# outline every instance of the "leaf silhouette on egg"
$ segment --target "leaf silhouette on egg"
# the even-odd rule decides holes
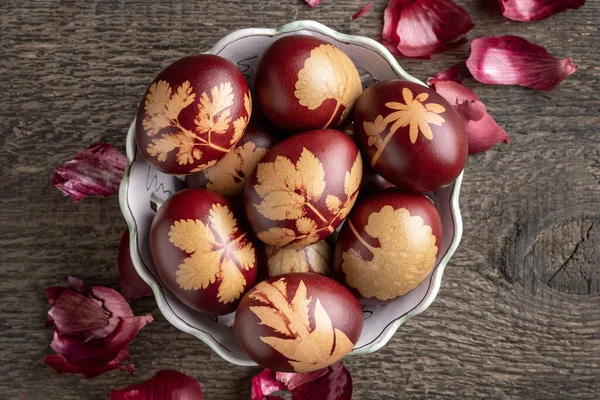
[[[212,134],[225,134],[231,126],[231,109],[235,99],[231,82],[224,82],[215,86],[210,91],[210,95],[204,91],[199,98],[196,116],[194,120],[195,129],[188,129],[181,125],[179,118],[180,113],[197,99],[189,81],[185,81],[174,90],[167,81],[160,80],[150,86],[144,102],[145,117],[142,122],[142,126],[147,135],[152,138],[146,149],[149,155],[156,158],[160,162],[165,162],[169,154],[177,149],[176,160],[179,165],[193,164],[202,160],[203,154],[202,147],[208,147],[226,153],[235,145],[245,131],[251,112],[251,100],[248,92],[244,96],[244,101],[246,116],[239,117],[234,123],[234,131],[230,141],[230,147],[226,148],[215,144],[212,140]],[[191,172],[197,172],[215,164],[217,160],[212,160],[206,163],[197,165]],[[156,137],[162,131],[163,135]],[[163,132],[167,127],[169,131]]]
[[[328,195],[326,199],[326,205],[331,212],[337,214],[339,219],[344,219],[349,213],[357,197],[362,177],[362,159],[359,153],[350,170],[346,172],[344,180],[344,193],[346,196],[346,201],[342,203],[342,202],[336,195]]]
[[[300,234],[300,236],[296,238],[298,240],[296,244],[297,247],[302,247],[307,246],[319,240],[319,229],[317,223],[313,220],[309,218],[304,217],[296,220],[296,229]]]
[[[268,327],[278,336],[260,336],[261,341],[268,345],[286,357],[296,372],[307,372],[322,368],[332,364],[340,359],[352,349],[354,345],[342,330],[334,329],[331,319],[319,299],[314,302],[314,327],[311,326],[310,309],[312,298],[308,297],[307,288],[301,280],[293,297],[288,297],[286,280],[283,278],[272,283],[264,282],[258,285],[249,297],[262,305],[256,306],[251,306],[250,310],[260,319],[260,324]]]
[[[424,103],[429,97],[429,93],[420,93],[415,97],[410,89],[404,88],[402,92],[404,103],[396,102],[390,102],[386,103],[386,107],[396,111],[388,115],[384,120],[385,123],[389,123],[394,122],[390,129],[390,134],[394,134],[399,128],[409,126],[410,143],[415,143],[418,137],[419,130],[429,140],[433,140],[433,134],[429,124],[440,126],[445,122],[444,118],[438,115],[446,111],[444,107],[436,103]]]
[[[329,210],[333,213],[336,213],[340,211],[341,205],[341,201],[338,196],[332,195],[328,195],[326,198],[326,205]]]
[[[380,211],[370,214],[364,230],[369,236],[379,241],[379,247],[371,246],[360,234],[349,219],[347,224],[359,242],[371,252],[373,259],[367,260],[356,250],[352,248],[342,254],[342,269],[346,275],[346,282],[349,286],[358,290],[363,297],[374,297],[383,301],[395,298],[405,294],[416,287],[431,271],[435,263],[438,250],[435,237],[430,226],[426,225],[420,216],[411,216],[408,210],[404,208],[395,210],[390,206],[384,206]]]
[[[256,206],[257,210],[266,218],[273,220],[297,219],[305,214],[304,206],[312,200],[319,200],[325,188],[325,173],[321,162],[308,150],[304,148],[297,163],[292,163],[289,158],[282,156],[277,156],[275,162],[259,163],[257,170],[257,177],[258,183],[254,188],[262,199],[261,203]]]
[[[238,142],[244,133],[249,121],[250,117],[252,113],[252,104],[250,94],[249,92],[244,94],[244,107],[246,112],[246,116],[242,116],[238,118],[238,119],[234,121],[234,134],[230,140],[230,144],[234,144]]]
[[[162,162],[166,161],[168,154],[175,149],[181,149],[178,156],[178,160],[180,164],[187,164],[188,157],[187,156],[189,146],[190,138],[180,134],[165,134],[158,138],[152,140],[152,143],[148,145],[147,151],[151,156],[156,157],[158,161]],[[203,155],[200,150],[199,156]]]
[[[259,232],[257,235],[260,240],[273,246],[280,247],[286,246],[295,240],[297,236],[295,231],[291,229],[287,228],[278,227],[270,228],[266,231]]]
[[[257,233],[259,239],[272,246],[279,246],[303,247],[319,241],[319,233],[324,230],[333,231],[332,225],[335,220],[345,218],[355,202],[362,177],[362,160],[359,153],[350,170],[346,172],[344,182],[344,193],[346,197],[343,202],[338,196],[328,194],[325,199],[325,204],[333,216],[327,219],[318,209],[315,203],[322,199],[326,187],[324,167],[316,156],[304,147],[296,164],[284,156],[277,156],[274,162],[262,162],[257,165],[257,184],[253,187],[262,200],[259,204],[254,205],[258,212],[267,219],[275,221],[290,220],[295,220],[295,230],[287,228],[276,227]],[[314,215],[313,219],[306,216],[308,209]]]
[[[350,198],[357,195],[357,192],[360,186],[362,175],[362,159],[359,154],[355,160],[352,167],[350,171],[346,172],[344,182],[344,192],[347,197]]]
[[[237,221],[227,206],[214,204],[209,213],[209,221],[206,225],[201,220],[195,219],[179,220],[174,222],[169,231],[169,241],[189,255],[178,268],[176,279],[180,287],[185,290],[194,290],[205,289],[211,284],[215,283],[217,279],[221,280],[218,291],[218,300],[223,303],[229,303],[238,299],[244,290],[246,281],[239,268],[247,270],[253,268],[255,264],[255,250],[244,234],[234,237],[238,229]]]
[[[206,188],[227,197],[243,193],[246,182],[256,166],[267,150],[261,147],[257,147],[254,142],[249,141],[242,146],[238,146],[226,155],[213,167],[205,170],[205,175],[208,181]]]
[[[383,148],[383,140],[380,135],[385,130],[387,126],[382,115],[378,115],[374,121],[372,122],[365,121],[363,124],[364,130],[368,137],[368,146],[374,146],[378,149]]]
[[[377,150],[370,162],[373,167],[376,164],[384,150],[390,140],[400,128],[409,126],[409,139],[412,144],[416,143],[420,131],[426,139],[433,140],[433,133],[429,124],[441,126],[447,121],[440,115],[446,111],[445,107],[439,104],[431,102],[425,103],[429,98],[429,94],[424,92],[414,96],[413,92],[408,88],[402,88],[402,95],[404,102],[389,102],[384,105],[393,111],[385,117],[379,114],[373,122],[363,121],[363,127],[368,138],[368,146],[374,146]],[[392,124],[388,132],[382,136],[390,122]]]
[[[306,107],[310,110],[314,110],[320,107],[326,99],[336,99],[336,106],[330,119],[324,127],[325,128],[331,125],[340,106],[345,106],[340,121],[349,113],[362,91],[361,81],[355,66],[345,53],[333,45],[327,44],[322,44],[311,51],[309,58],[305,62],[304,67],[299,71],[294,94],[299,101],[299,104]]]
[[[267,264],[269,276],[276,276],[291,272],[313,272],[325,275],[329,274],[331,258],[331,249],[329,245],[326,241],[322,240],[301,249],[296,249],[280,248],[268,246],[265,249],[268,259]]]
[[[204,170],[215,165],[217,165],[216,164],[218,160],[212,160],[204,164],[200,164],[190,171],[190,173],[196,173]]]
[[[234,100],[233,89],[230,82],[225,82],[212,88],[210,98],[206,92],[202,93],[198,105],[198,113],[194,121],[199,132],[215,133],[220,134],[226,132],[230,125],[231,121],[231,113],[230,108],[233,104]]]
[[[160,132],[160,130],[175,124],[178,116],[182,110],[191,104],[195,99],[195,95],[193,92],[189,81],[183,82],[173,94],[172,89],[168,82],[161,80],[152,84],[145,99],[145,110],[147,114],[142,123],[145,130],[148,136],[154,136]]]

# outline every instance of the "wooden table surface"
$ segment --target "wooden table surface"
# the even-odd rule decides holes
[[[68,274],[79,276],[89,283],[117,287],[116,247],[125,224],[116,198],[86,199],[77,206],[50,185],[54,168],[94,141],[108,141],[124,152],[125,135],[145,88],[158,71],[175,59],[204,50],[233,30],[249,27],[275,27],[294,20],[314,19],[342,32],[378,38],[385,1],[376,1],[370,13],[353,23],[349,17],[368,0],[326,0],[314,11],[299,0],[163,1],[159,0],[0,1],[0,174],[0,399],[108,399],[109,388],[119,388],[148,378],[159,370],[169,368],[188,373],[201,383],[206,399],[249,399],[250,379],[258,370],[230,365],[195,338],[177,330],[161,316],[152,298],[134,302],[135,313],[152,312],[156,321],[143,329],[131,346],[137,376],[116,370],[93,380],[58,374],[43,364],[53,333],[43,325],[48,306],[44,292],[46,286],[63,284]],[[517,34],[546,47],[558,57],[572,56],[580,69],[551,94],[517,87],[489,86],[466,81],[483,99],[491,113],[511,136],[512,143],[469,158],[461,196],[465,235],[445,274],[438,298],[425,313],[407,322],[381,351],[345,361],[355,379],[354,399],[465,398],[600,399],[600,85],[600,1],[590,1],[579,11],[569,11],[537,23],[518,23],[502,18],[494,0],[458,0],[470,13],[476,26],[468,36]],[[467,58],[469,45],[426,61],[400,60],[406,71],[421,79]]]

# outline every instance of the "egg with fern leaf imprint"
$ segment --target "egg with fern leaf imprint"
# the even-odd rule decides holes
[[[235,64],[221,57],[207,54],[201,54],[180,59],[168,66],[157,75],[144,95],[139,108],[136,121],[136,142],[143,157],[158,170],[165,173],[183,175],[198,172],[214,165],[233,149],[244,133],[252,112],[252,99],[245,79]]]
[[[339,131],[330,129],[310,131],[292,136],[277,144],[267,152],[248,181],[244,193],[245,214],[252,230],[260,240],[270,246],[300,248],[310,245],[331,235],[349,213],[357,198],[362,176],[362,159],[358,148],[351,138]]]
[[[351,292],[333,279],[315,273],[291,273],[267,279],[259,283],[244,296],[236,312],[235,327],[243,327],[236,330],[236,335],[241,346],[248,355],[262,367],[285,372],[309,372],[324,368],[338,361],[353,349],[361,334],[363,322],[361,306]]]

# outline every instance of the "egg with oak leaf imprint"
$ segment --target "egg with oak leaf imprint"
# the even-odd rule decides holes
[[[339,235],[334,252],[334,276],[349,287],[361,300],[362,304],[379,305],[393,300],[408,293],[419,285],[434,268],[442,242],[442,226],[440,217],[432,200],[423,194],[406,192],[392,188],[359,201],[347,219]]]
[[[302,35],[290,35],[277,40],[266,50],[258,66],[254,88],[257,102],[265,116],[274,124],[287,132],[299,132],[318,129],[342,127],[363,89],[358,71],[348,56],[337,47],[314,36]]]
[[[229,198],[243,193],[246,182],[262,157],[275,143],[274,127],[263,118],[253,116],[243,136],[236,146],[215,165],[200,172],[186,176],[186,186],[193,188],[205,188]]]
[[[203,189],[185,189],[168,198],[158,210],[151,226],[149,238],[151,255],[160,279],[178,299],[194,310],[211,315],[223,315],[233,312],[242,296],[256,282],[257,268],[257,256],[255,248],[239,219],[234,215],[233,206],[227,199],[211,191]]]
[[[136,141],[141,154],[158,170],[168,174],[184,175],[200,171],[212,166],[232,150],[243,135],[251,115],[252,107],[251,95],[244,77],[233,63],[219,56],[203,54],[183,58],[171,64],[158,74],[146,92],[140,105],[136,120]]]
[[[251,359],[263,367],[278,371],[304,373],[324,368],[338,361],[353,349],[361,334],[363,323],[362,310],[358,302],[349,290],[331,278],[311,273],[292,273],[270,278],[259,283],[246,294],[240,303],[235,317],[236,335],[241,346]]]
[[[400,80],[394,80],[377,83],[365,90],[357,102],[354,112],[354,136],[371,167],[394,186],[408,190],[423,192],[432,191],[450,184],[458,177],[464,168],[468,154],[468,138],[462,121],[447,101],[433,90],[416,83]]]
[[[245,213],[251,228],[259,239],[269,246],[301,248],[324,239],[332,233],[348,214],[357,197],[362,177],[362,160],[358,148],[351,138],[336,130],[315,130],[292,136],[277,144],[265,154],[247,183],[244,194]]]

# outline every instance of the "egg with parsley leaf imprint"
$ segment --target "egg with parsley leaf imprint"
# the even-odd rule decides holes
[[[178,299],[194,310],[211,315],[224,315],[234,311],[243,294],[255,283],[257,272],[257,256],[255,247],[244,228],[242,220],[238,219],[234,213],[232,204],[225,198],[211,191],[203,189],[185,189],[168,198],[157,211],[150,230],[150,249],[153,261],[161,280]]]
[[[351,138],[337,130],[315,130],[292,136],[277,144],[265,154],[247,183],[244,193],[244,208],[250,227],[259,239],[270,246],[300,248],[310,245],[329,236],[349,213],[357,197],[362,177],[362,159],[358,148]]]
[[[160,171],[171,174],[182,175],[198,172],[214,165],[234,148],[243,135],[251,115],[252,107],[251,95],[244,77],[234,64],[219,56],[203,54],[183,58],[166,67],[153,81],[142,99],[136,119],[136,140],[138,147],[144,158]]]
[[[205,188],[229,198],[243,193],[246,182],[267,150],[275,144],[276,138],[273,126],[262,117],[257,117],[253,115],[243,136],[234,149],[227,154],[215,165],[200,172],[186,176],[186,186],[193,188]]]
[[[400,80],[391,80],[377,83],[365,90],[357,102],[354,112],[354,129],[355,137],[370,166],[386,180],[397,187],[413,191],[423,192],[432,191],[450,184],[458,177],[464,168],[468,154],[468,139],[462,120],[447,101],[433,90],[416,83]]]
[[[355,206],[346,221],[339,235],[334,254],[334,276],[352,290],[361,300],[363,304],[378,305],[391,301],[413,290],[427,277],[435,265],[442,242],[442,226],[440,217],[432,200],[424,194],[405,192],[392,188],[362,200]]]
[[[349,290],[333,279],[317,274],[300,272],[273,277],[259,283],[244,296],[237,310],[235,320],[236,331],[238,342],[249,357],[262,367],[278,371],[303,373],[322,369],[340,360],[353,349],[361,334],[363,323],[361,306]]]
[[[348,56],[337,47],[314,36],[302,35],[290,35],[277,40],[265,52],[258,66],[254,89],[260,109],[273,124],[288,132],[299,132],[317,129],[334,128],[343,126],[362,91],[360,76],[355,66]]]

